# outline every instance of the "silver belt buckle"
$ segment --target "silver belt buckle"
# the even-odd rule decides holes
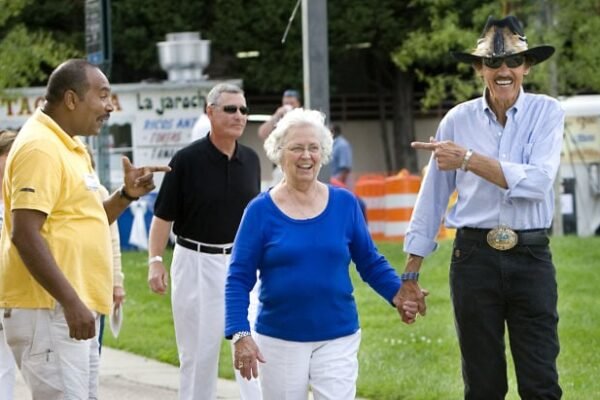
[[[487,243],[493,248],[497,250],[503,251],[511,249],[516,246],[518,241],[518,234],[507,226],[501,225],[488,232],[487,237]]]

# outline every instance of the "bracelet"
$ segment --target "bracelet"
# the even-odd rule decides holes
[[[148,265],[158,262],[162,263],[163,261],[163,260],[162,256],[158,255],[150,257],[148,261]]]
[[[139,197],[134,197],[128,194],[125,189],[125,185],[124,185],[120,188],[119,193],[120,197],[124,198],[127,200],[131,202],[139,200]]]
[[[235,344],[241,339],[248,336],[251,336],[251,332],[249,331],[242,331],[235,333],[232,337],[232,344]]]
[[[472,149],[468,149],[464,157],[460,168],[464,171],[467,171],[467,167],[471,157],[472,157],[473,153],[473,151]]]
[[[418,281],[419,276],[419,272],[405,272],[400,275],[401,281],[405,281],[410,280]]]

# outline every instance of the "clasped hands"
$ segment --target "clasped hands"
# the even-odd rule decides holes
[[[418,314],[425,316],[426,312],[426,307],[425,298],[429,293],[428,291],[419,287],[417,281],[411,280],[405,280],[400,288],[392,300],[392,301],[401,317],[402,321],[407,324],[411,324],[415,322]]]

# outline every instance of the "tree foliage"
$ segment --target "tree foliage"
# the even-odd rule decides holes
[[[556,95],[567,95],[579,92],[600,92],[600,76],[596,72],[596,66],[600,60],[600,42],[593,39],[600,28],[600,6],[596,0],[585,0],[577,2],[562,0],[528,1],[474,2],[468,3],[451,0],[416,0],[411,3],[419,7],[427,16],[429,23],[416,28],[409,36],[392,54],[392,58],[398,67],[404,70],[414,70],[421,81],[425,83],[427,90],[422,104],[426,108],[435,106],[444,100],[461,101],[481,93],[482,85],[470,66],[457,63],[449,58],[450,50],[465,50],[473,48],[480,31],[489,15],[500,17],[510,14],[516,15],[524,24],[530,46],[545,43],[555,46],[556,54],[550,60],[535,66],[525,82],[528,90],[553,93],[551,69],[556,67]]]
[[[64,35],[40,28],[36,23],[26,24],[27,17],[32,16],[31,20],[35,21],[34,17],[29,13],[30,7],[38,4],[32,0],[0,0],[0,60],[0,90],[6,88],[27,86],[45,81],[50,70],[66,58],[81,55],[81,53]],[[40,11],[38,16],[45,15]],[[68,5],[64,8],[69,9]]]
[[[279,91],[286,87],[302,88],[302,38],[301,11],[299,10],[290,27],[285,43],[282,43],[282,38],[297,0],[259,0],[251,2],[242,0],[216,0],[215,21],[211,34],[213,41],[213,47],[219,54],[225,65],[223,72],[227,75],[242,77],[246,89],[262,92]],[[235,54],[250,51],[258,51],[259,57],[238,59]]]
[[[328,0],[328,33],[331,95],[371,94],[376,100],[381,122],[380,136],[386,150],[385,159],[390,169],[414,167],[416,160],[408,144],[414,136],[413,100],[418,92],[425,92],[421,105],[425,108],[434,107],[445,101],[456,102],[481,94],[482,84],[469,65],[458,63],[450,57],[450,51],[472,49],[488,16],[502,17],[512,13],[523,21],[530,45],[548,43],[556,46],[557,54],[548,61],[535,66],[525,81],[526,90],[565,95],[581,92],[600,92],[600,75],[595,72],[600,60],[600,43],[595,39],[600,27],[600,6],[597,0],[582,0],[575,2],[564,0],[405,0]],[[277,94],[287,87],[303,88],[302,41],[302,12],[298,12],[291,24],[285,44],[281,40],[297,0],[112,0],[113,65],[110,78],[115,83],[140,81],[146,79],[164,79],[165,73],[159,65],[156,43],[163,40],[168,32],[200,31],[203,38],[211,40],[211,64],[205,72],[215,79],[241,78],[247,91],[253,94]],[[84,0],[0,0],[0,87],[42,85],[52,68],[68,57],[84,55]],[[391,96],[393,129],[390,133],[386,122],[391,116],[386,107]],[[238,58],[240,52],[257,52],[260,56],[252,58]]]
[[[156,42],[165,41],[165,35],[171,32],[200,31],[203,39],[211,36],[210,32],[212,28],[214,1],[204,0],[197,0],[193,1],[185,0],[154,1],[148,0],[112,0],[112,22],[113,62],[111,76],[111,82],[133,82],[148,79],[165,78],[165,73],[160,67]]]

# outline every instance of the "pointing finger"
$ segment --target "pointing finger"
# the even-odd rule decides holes
[[[172,169],[168,166],[146,166],[148,167],[144,167],[144,172],[148,173],[149,172],[170,172],[171,170]]]
[[[437,147],[437,143],[416,142],[412,142],[411,145],[412,148],[422,150],[428,150],[432,151],[436,149]]]

